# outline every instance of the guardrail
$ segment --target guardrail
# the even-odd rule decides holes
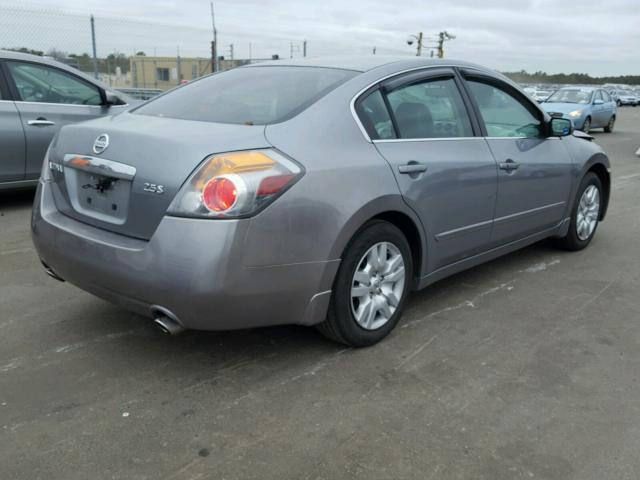
[[[117,88],[116,90],[124,93],[136,99],[141,100],[147,100],[156,96],[164,91],[160,89],[152,89],[130,88]]]

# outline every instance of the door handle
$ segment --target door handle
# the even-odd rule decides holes
[[[424,172],[428,169],[426,165],[415,162],[410,162],[407,164],[398,166],[398,171],[402,174],[415,174]]]
[[[46,120],[46,118],[40,117],[34,120],[30,120],[26,123],[31,126],[50,126],[55,125],[55,122]]]
[[[504,162],[499,163],[499,168],[508,172],[508,173],[516,170],[519,168],[519,164],[513,160],[512,159],[508,159]]]

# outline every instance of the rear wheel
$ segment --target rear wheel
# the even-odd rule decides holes
[[[607,133],[611,133],[613,131],[615,122],[615,116],[612,116],[609,121],[607,125],[607,126],[604,127],[604,131]]]
[[[590,117],[587,117],[584,122],[582,127],[582,131],[585,133],[589,133],[589,131],[591,127],[591,121]]]
[[[327,319],[316,327],[322,334],[331,339],[355,347],[362,347],[374,344],[386,337],[397,324],[402,313],[411,285],[413,267],[410,247],[403,233],[395,226],[385,221],[375,220],[365,225],[352,240],[346,250],[335,281]]]
[[[600,214],[603,203],[602,184],[599,177],[594,172],[590,172],[585,175],[578,190],[571,213],[571,221],[568,233],[562,238],[558,240],[559,246],[570,251],[575,251],[583,249],[590,243],[596,231],[600,217]]]

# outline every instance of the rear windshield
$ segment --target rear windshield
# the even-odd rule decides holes
[[[360,73],[348,70],[313,67],[295,67],[265,66],[257,67],[239,68],[200,79],[150,101],[134,111],[138,114],[190,120],[223,123],[257,125],[276,123],[287,119],[297,114],[340,84]]]

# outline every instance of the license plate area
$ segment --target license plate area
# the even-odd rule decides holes
[[[70,160],[65,159],[64,172],[65,182],[72,207],[80,214],[105,222],[118,225],[124,224],[127,218],[132,181],[136,170],[132,167],[103,159],[97,159],[92,163],[93,157],[86,157],[70,156]]]

